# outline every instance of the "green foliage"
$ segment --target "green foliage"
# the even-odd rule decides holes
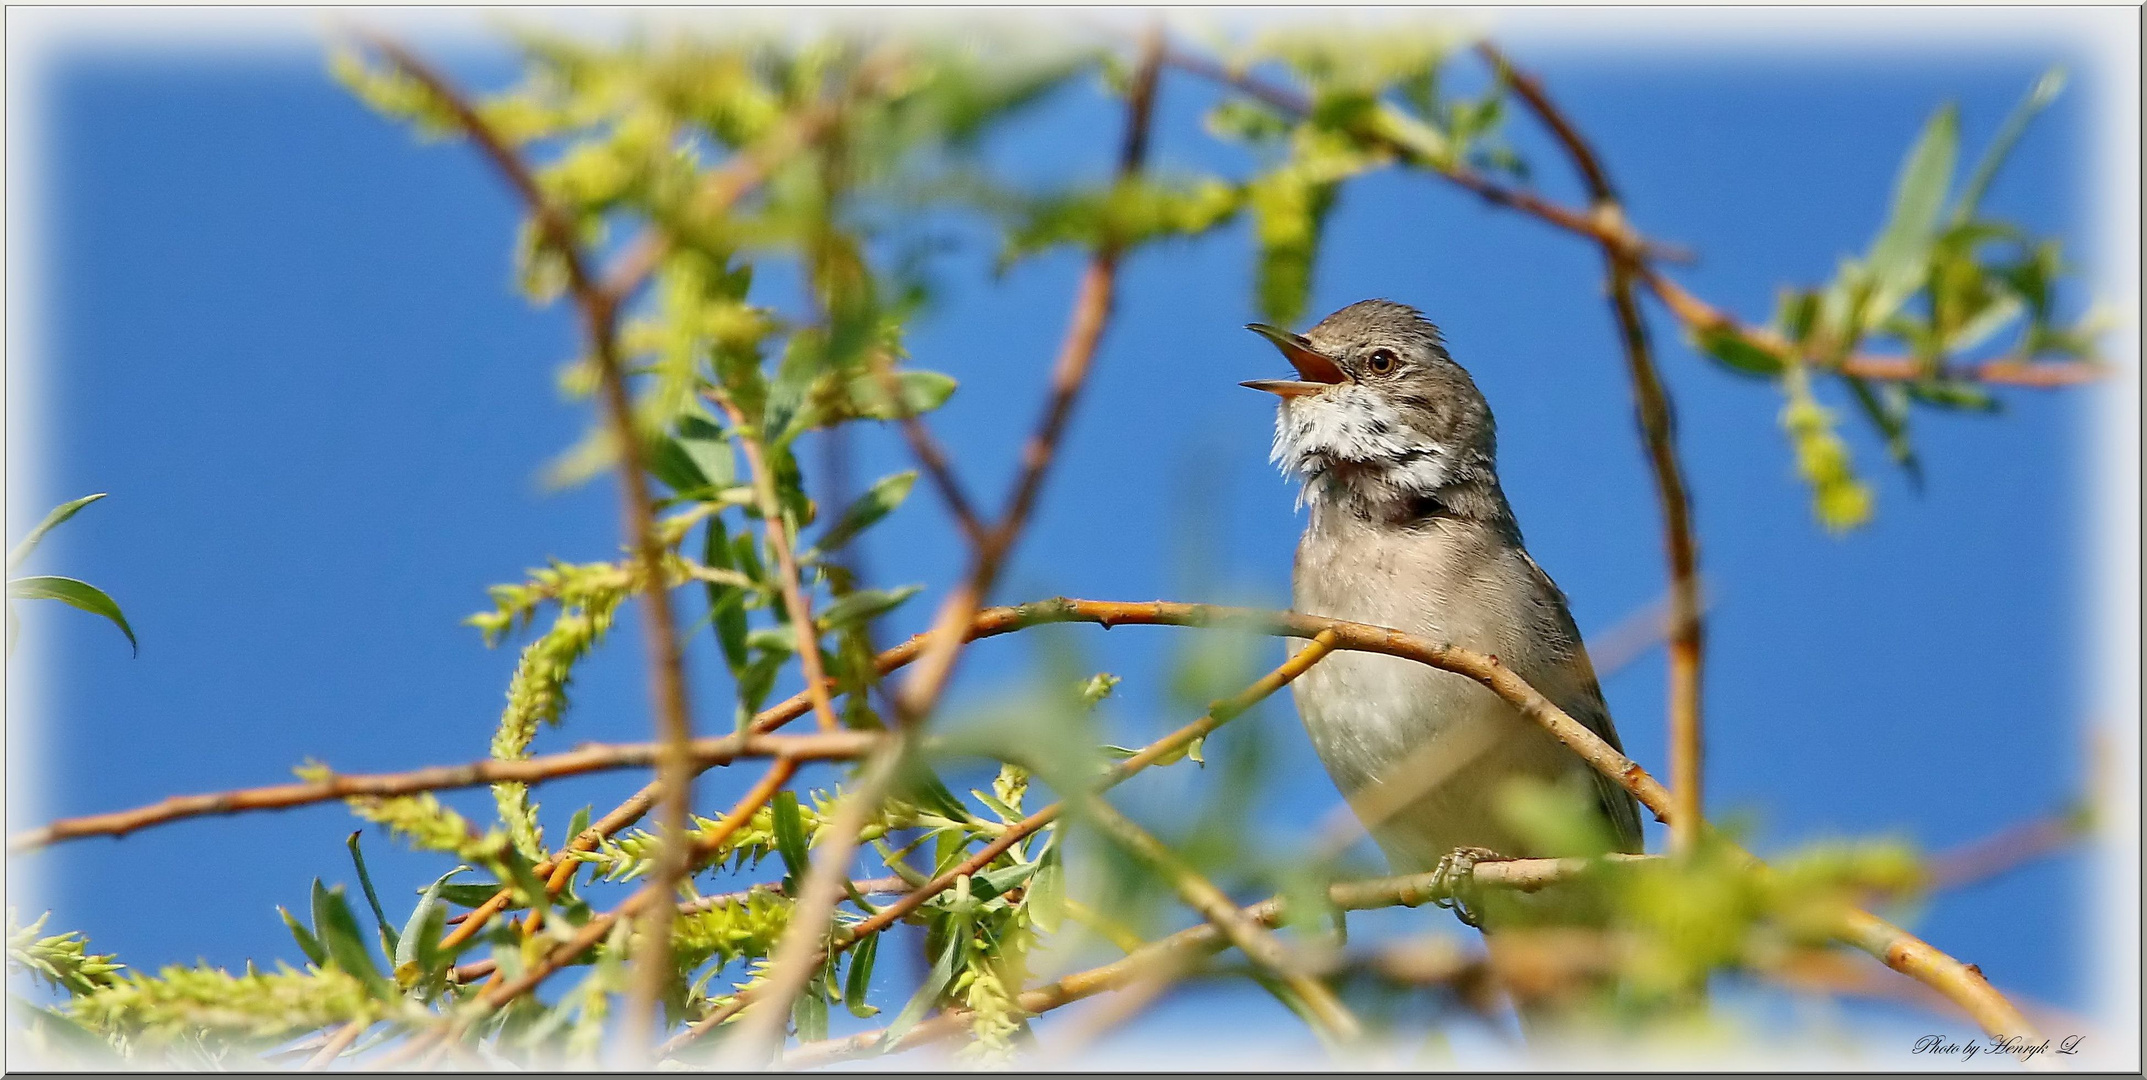
[[[102,590],[77,579],[47,575],[9,577],[6,593],[6,651],[11,656],[16,642],[18,620],[12,603],[19,599],[42,599],[55,600],[109,620],[120,629],[138,654],[138,641],[119,606]],[[96,493],[64,503],[50,511],[43,520],[9,551],[7,567],[11,574],[25,562],[52,529],[70,519],[86,505],[106,497],[105,493]]]
[[[124,967],[110,954],[90,954],[87,950],[87,938],[77,930],[54,935],[40,935],[51,914],[47,911],[27,926],[19,925],[15,908],[9,907],[7,917],[7,958],[9,971],[26,971],[44,983],[73,995],[89,994],[113,984]]]
[[[276,972],[249,971],[239,976],[213,967],[167,967],[155,975],[124,975],[90,993],[76,997],[65,1008],[66,1015],[100,1034],[124,1038],[129,1043],[146,1049],[201,1035],[223,1036],[243,1044],[264,1045],[333,1024],[377,1019],[388,1012],[387,1004],[372,994],[361,979],[335,967],[301,972],[280,965]]]

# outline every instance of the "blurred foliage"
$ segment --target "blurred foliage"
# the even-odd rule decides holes
[[[1157,171],[1029,188],[995,175],[981,150],[1036,103],[1084,81],[1122,98],[1131,80],[1119,50],[1037,35],[703,32],[668,23],[603,41],[519,30],[520,79],[472,103],[499,143],[529,162],[535,186],[601,275],[648,254],[647,279],[622,282],[618,350],[633,388],[633,432],[658,491],[662,581],[645,581],[639,560],[547,561],[468,619],[491,647],[527,632],[490,745],[494,758],[517,759],[573,714],[568,688],[623,606],[651,588],[700,588],[702,612],[685,633],[710,636],[735,696],[731,727],[745,730],[804,648],[818,649],[853,728],[878,729],[874,626],[920,590],[858,583],[845,555],[907,501],[917,474],[882,476],[856,495],[809,487],[795,450],[805,433],[930,414],[957,392],[953,377],[911,364],[906,327],[932,303],[925,209],[951,210],[997,228],[1001,268],[1059,247],[1116,254],[1208,236],[1244,218],[1253,242],[1253,308],[1279,324],[1304,315],[1326,221],[1350,180],[1388,166],[1504,184],[1530,175],[1503,137],[1509,87],[1497,71],[1474,94],[1455,93],[1465,36],[1428,24],[1275,33],[1226,52],[1223,77],[1258,71],[1275,93],[1237,85],[1206,113],[1207,132],[1249,151],[1242,175]],[[934,725],[930,752],[866,824],[868,856],[914,887],[961,864],[1054,799],[1066,811],[910,913],[924,969],[881,963],[881,936],[854,933],[879,908],[853,891],[826,930],[833,949],[790,1015],[801,1041],[871,1017],[895,1039],[939,1009],[961,1009],[966,1062],[1002,1065],[1023,1047],[1030,1019],[1019,997],[1048,973],[1119,955],[1187,921],[1164,876],[1087,827],[1093,785],[1134,749],[1107,745],[1100,710],[1120,681],[1049,637],[1032,686]],[[391,1021],[355,1052],[470,1012],[478,988],[452,976],[458,959],[478,950],[511,979],[594,917],[593,894],[649,874],[657,840],[640,828],[561,855],[524,786],[494,787],[495,821],[476,822],[432,795],[348,800],[354,815],[460,864],[421,889],[398,929],[350,843],[374,932],[368,936],[339,888],[314,880],[304,917],[280,912],[306,966],[235,974],[203,965],[140,975],[87,951],[82,936],[9,926],[9,964],[69,995],[50,1008],[17,1001],[18,1021],[54,1053],[161,1051],[212,1066],[324,1027]],[[1786,291],[1770,332],[1711,331],[1696,344],[1730,369],[1778,381],[1788,401],[1782,420],[1822,522],[1839,531],[1869,518],[1872,498],[1814,385],[1838,377],[1904,467],[1913,469],[1909,408],[1989,409],[1993,402],[1952,364],[1967,354],[2086,357],[2095,324],[2058,325],[2058,246],[1982,214],[1979,202],[2023,128],[2060,86],[2046,77],[1956,190],[1956,115],[1942,109],[1908,155],[1881,235],[1825,287]],[[1763,874],[1711,846],[1690,860],[1642,866],[1600,861],[1560,889],[1486,897],[1490,913],[1518,931],[1565,931],[1562,959],[1604,961],[1559,985],[1571,1010],[1643,1030],[1704,1016],[1706,981],[1813,942],[1828,911],[1872,891],[1913,895],[1919,861],[1901,845],[1836,843],[1789,853]],[[1280,896],[1284,940],[1311,955],[1340,955],[1348,927],[1328,887],[1356,866],[1279,843],[1253,816],[1273,763],[1256,719],[1171,751],[1130,795],[1183,865],[1235,897]],[[681,887],[668,1024],[702,1021],[761,983],[841,787],[784,792],[729,833]],[[474,1029],[482,1053],[509,1063],[597,1062],[634,942],[626,921],[576,960],[580,981],[493,1012]],[[1188,719],[1242,689],[1266,666],[1267,640],[1211,631],[1175,638],[1164,688],[1168,713]],[[338,50],[330,67],[363,101],[430,138],[466,137],[455,109],[402,67]],[[1503,808],[1542,851],[1594,857],[1610,847],[1582,792],[1515,790]],[[1439,1017],[1487,1007],[1452,971],[1416,986],[1384,962],[1337,980],[1378,1032],[1409,994],[1428,993]],[[568,258],[531,219],[516,242],[517,279],[534,303],[556,302],[571,286]],[[619,436],[598,427],[549,463],[546,481],[573,485],[619,467]],[[1842,372],[1845,360],[1880,339],[1907,347],[1922,367],[1917,379],[1875,387]],[[499,893],[542,920],[493,919],[477,934],[449,935],[450,911],[484,906]],[[801,636],[784,601],[777,544],[791,543],[814,622]],[[805,291],[796,311],[763,303],[762,267],[796,268]],[[1267,971],[1198,965],[1185,976],[1246,978],[1301,1007]],[[559,372],[564,393],[586,398],[600,383],[594,356]],[[10,556],[12,567],[87,498],[61,507]],[[775,857],[782,878],[704,895]],[[983,769],[965,800],[939,772]],[[555,856],[569,870],[555,893],[535,872]],[[730,822],[697,816],[690,835],[704,843]],[[583,834],[586,806],[552,837]],[[882,1017],[873,995],[906,1003]]]

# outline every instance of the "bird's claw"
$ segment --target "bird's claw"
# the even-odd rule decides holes
[[[1442,856],[1433,871],[1434,906],[1453,910],[1462,923],[1473,928],[1481,929],[1481,914],[1473,873],[1477,862],[1502,860],[1504,856],[1485,848],[1460,847]]]

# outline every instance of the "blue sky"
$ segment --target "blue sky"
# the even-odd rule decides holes
[[[513,291],[509,255],[519,209],[474,152],[421,143],[347,97],[304,43],[245,56],[84,52],[53,66],[43,93],[42,293],[43,473],[10,464],[9,538],[60,498],[112,493],[48,539],[30,569],[92,580],[122,602],[143,644],[136,658],[111,626],[54,605],[27,605],[17,666],[45,673],[44,701],[11,698],[11,737],[34,723],[49,752],[38,773],[49,816],[115,809],[170,794],[276,782],[308,755],[352,772],[482,757],[514,657],[459,622],[527,566],[617,553],[616,495],[607,482],[546,493],[535,475],[590,419],[555,390],[554,373],[575,347],[567,311],[533,309]],[[2082,581],[2089,391],[2008,391],[2001,416],[1919,414],[1926,486],[1914,492],[1856,424],[1846,430],[1880,502],[1874,524],[1842,539],[1815,526],[1777,425],[1778,392],[1709,367],[1651,310],[1692,486],[1709,590],[1709,806],[1752,819],[1760,851],[1836,835],[1896,835],[1937,851],[2054,809],[2080,788],[2085,763]],[[1675,276],[1712,302],[1757,320],[1781,284],[1819,282],[1875,232],[1901,155],[1933,108],[1956,99],[1972,154],[2056,53],[1907,55],[1880,65],[1793,51],[1759,59],[1560,50],[1547,58],[1515,42],[1607,158],[1639,226],[1701,253]],[[1486,393],[1499,419],[1502,477],[1530,544],[1592,636],[1657,598],[1663,582],[1657,516],[1591,248],[1421,176],[1380,173],[1350,186],[1331,220],[1317,273],[1313,313],[1381,295],[1423,307]],[[1266,457],[1272,402],[1235,384],[1277,372],[1273,351],[1239,327],[1252,317],[1249,228],[1241,222],[1207,239],[1142,251],[1125,270],[1123,301],[1044,500],[997,598],[1219,599],[1283,607],[1298,516]],[[348,880],[346,811],[330,806],[162,827],[121,841],[81,841],[16,861],[10,900],[140,967],[296,956],[273,907],[302,905],[308,879]],[[962,380],[935,425],[974,490],[996,502],[1039,399],[1080,265],[1065,253],[989,278],[990,247],[972,244],[940,265],[941,298],[910,338],[915,362]],[[2087,1011],[2080,904],[2086,863],[2069,855],[1931,901],[1916,930],[2031,999]],[[2025,137],[1986,206],[2079,249],[2094,232],[2081,193],[2095,71],[2075,71],[2074,86]],[[1118,110],[1087,83],[1048,100],[991,152],[1021,176],[1102,175],[1117,139]],[[637,621],[626,620],[577,676],[571,721],[538,748],[648,737]],[[958,568],[956,537],[923,488],[865,547],[876,579],[930,586],[882,634],[916,630]],[[1159,680],[1179,631],[1071,632],[1094,666],[1128,676],[1110,719],[1131,740],[1183,723]],[[1257,820],[1283,837],[1306,835],[1337,799],[1283,702],[1255,720],[1275,741]],[[1162,89],[1157,162],[1241,170],[1244,157],[1200,132],[1211,89],[1175,76]],[[1632,756],[1664,771],[1660,651],[1609,676],[1605,688]],[[963,665],[956,706],[1020,684],[1036,650],[1005,640],[977,647]],[[544,787],[554,829],[583,801],[604,808],[640,780],[623,774]],[[722,722],[729,698],[709,641],[699,640],[691,682],[705,724]],[[368,833],[377,877],[429,881],[435,863]],[[1577,194],[1555,155],[1523,122],[1514,137],[1551,193]],[[861,478],[907,466],[899,441],[880,431],[859,441]],[[499,54],[463,52],[453,66],[469,83],[494,83],[509,71]],[[1136,806],[1201,790],[1202,776],[1178,772],[1130,795]],[[710,773],[700,800],[727,803],[751,778]]]

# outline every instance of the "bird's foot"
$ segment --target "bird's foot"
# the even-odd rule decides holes
[[[1506,857],[1488,849],[1477,847],[1460,847],[1442,856],[1433,871],[1434,906],[1452,909],[1460,921],[1473,928],[1481,929],[1481,914],[1473,872],[1478,861],[1501,861]]]

